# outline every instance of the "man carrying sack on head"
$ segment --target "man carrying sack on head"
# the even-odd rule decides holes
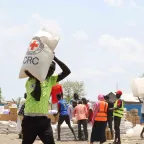
[[[57,83],[64,79],[66,77],[71,73],[70,69],[61,61],[56,57],[54,51],[57,45],[59,40],[59,36],[54,32],[44,27],[33,37],[29,45],[25,56],[23,62],[22,66],[20,71],[19,78],[24,78],[28,77],[28,79],[25,86],[26,88],[27,97],[24,110],[24,117],[22,123],[22,131],[23,137],[22,144],[33,144],[37,136],[39,137],[44,144],[55,144],[53,136],[53,133],[51,125],[51,121],[48,117],[48,110],[49,106],[48,101],[50,97],[52,87]],[[56,68],[56,64],[58,64],[62,71],[62,72],[55,76],[53,76],[53,72],[54,73]]]
[[[22,124],[22,128],[23,138],[22,144],[33,144],[37,136],[37,134],[44,144],[55,144],[52,130],[50,120],[51,119],[47,118],[48,110],[48,99],[49,99],[52,87],[54,85],[58,82],[62,80],[66,77],[71,73],[68,67],[62,62],[57,58],[54,55],[54,61],[52,62],[50,67],[47,73],[47,77],[46,77],[45,81],[41,82],[32,75],[27,71],[25,71],[29,78],[26,83],[27,99],[25,105],[24,116]],[[56,76],[52,76],[56,68],[56,63],[59,65],[62,70],[63,71]]]
[[[114,108],[110,108],[109,110],[113,110],[114,122],[115,135],[115,139],[113,144],[121,144],[120,134],[120,130],[121,118],[123,118],[124,112],[124,101],[121,99],[122,91],[118,90],[116,93],[116,97],[117,99],[114,105]]]

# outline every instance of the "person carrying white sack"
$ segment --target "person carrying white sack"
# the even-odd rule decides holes
[[[49,100],[52,87],[53,86],[58,82],[62,80],[66,77],[71,73],[68,67],[55,56],[54,51],[59,39],[55,34],[48,30],[44,29],[37,33],[37,34],[32,40],[30,44],[27,52],[23,62],[19,77],[22,78],[29,77],[29,78],[26,83],[26,87],[27,99],[25,105],[24,113],[24,117],[22,123],[22,129],[23,137],[22,144],[33,144],[37,136],[41,139],[44,144],[55,144],[53,136],[53,133],[50,119],[47,117],[48,113],[48,100]],[[62,72],[55,76],[53,76],[53,74],[56,68],[56,63],[59,65],[62,70]]]
[[[58,82],[62,80],[66,77],[71,73],[69,68],[55,56],[54,57],[54,61],[52,62],[47,74],[45,81],[41,82],[32,75],[27,71],[24,72],[29,76],[29,78],[26,83],[27,99],[25,104],[24,117],[22,123],[22,129],[23,137],[22,144],[33,144],[37,136],[37,134],[44,144],[55,144],[53,136],[53,132],[51,126],[50,120],[47,116],[48,112],[48,99],[49,99],[52,86],[56,84]],[[59,65],[62,70],[63,71],[56,76],[52,76],[56,68],[56,63]]]

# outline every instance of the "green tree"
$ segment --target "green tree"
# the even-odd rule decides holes
[[[66,97],[67,102],[68,101],[72,98],[74,93],[77,93],[80,97],[84,97],[86,95],[84,86],[84,82],[82,81],[74,81],[68,80],[66,81],[65,81],[61,83],[63,88],[63,94],[65,99]]]

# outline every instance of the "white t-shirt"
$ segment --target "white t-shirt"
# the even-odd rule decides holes
[[[141,103],[141,113],[144,114],[144,98],[143,101],[142,99],[143,103]]]
[[[92,104],[89,102],[87,103],[89,107],[89,109],[93,109]]]
[[[72,105],[69,105],[68,110],[68,112],[70,120],[73,118],[73,113],[74,109]]]

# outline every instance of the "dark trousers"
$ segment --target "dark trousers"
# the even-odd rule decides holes
[[[60,135],[61,127],[60,129],[61,124],[65,121],[68,126],[72,132],[76,140],[76,136],[74,131],[71,125],[69,115],[61,115],[59,116],[58,125],[58,140],[60,140]]]
[[[120,128],[121,118],[116,116],[114,116],[114,122],[115,136],[115,140],[116,142],[120,142],[121,141],[120,138]]]
[[[113,127],[112,129],[113,116],[108,116],[107,120],[109,128],[110,128],[111,134],[113,137]]]
[[[51,126],[51,122],[49,118],[48,120],[48,118],[44,116],[34,117],[24,116],[22,123],[22,129],[23,137],[22,144],[33,144],[37,136],[39,136],[39,137],[44,144],[55,144],[53,136],[53,132]]]
[[[81,125],[83,125],[84,134],[85,136],[85,140],[88,140],[88,135],[87,124],[87,120],[85,119],[83,120],[78,120],[78,137],[80,140],[82,136],[81,133]]]

